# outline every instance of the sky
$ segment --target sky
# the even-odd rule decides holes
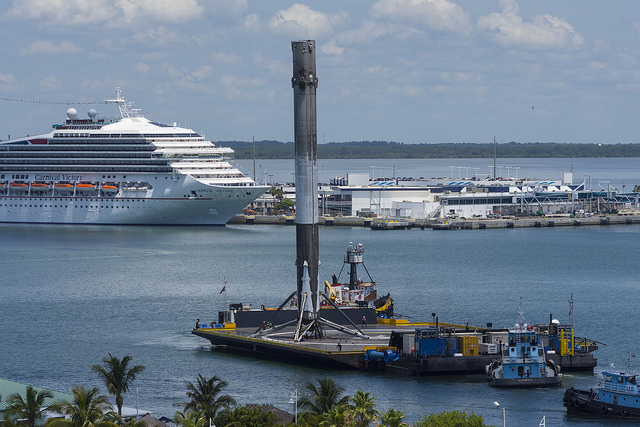
[[[404,143],[478,143],[497,142],[638,143],[640,138],[640,2],[636,0],[597,1],[593,0],[321,0],[300,2],[270,0],[2,0],[0,8],[0,139],[46,132],[64,120],[67,107],[74,106],[82,118],[91,107],[108,117],[116,115],[115,107],[100,102],[114,96],[116,86],[148,119],[190,127],[213,141],[293,140],[292,40],[316,39],[318,136],[318,143],[353,141],[392,141]]]

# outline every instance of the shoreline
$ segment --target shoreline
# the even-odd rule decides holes
[[[546,227],[610,225],[636,224],[640,223],[640,212],[625,213],[572,217],[553,215],[538,217],[470,218],[440,220],[396,218],[390,217],[366,218],[352,216],[330,217],[319,217],[318,225],[329,226],[369,227],[381,230],[404,229],[418,229],[423,230],[428,228],[436,230],[481,229],[510,228],[535,228]],[[227,224],[278,225],[295,225],[295,216],[275,215],[250,215],[236,214]]]

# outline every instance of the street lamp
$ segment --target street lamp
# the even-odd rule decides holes
[[[503,427],[506,427],[505,407],[502,407],[502,423]],[[493,403],[496,408],[500,408],[501,407],[499,403],[500,402],[494,401]]]
[[[292,394],[288,403],[296,405],[294,407],[294,424],[297,425],[297,421],[298,407],[297,405],[298,401],[298,389],[296,388]]]

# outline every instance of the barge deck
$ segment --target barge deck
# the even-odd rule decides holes
[[[480,374],[485,374],[486,366],[499,358],[499,354],[480,354],[466,355],[458,353],[447,356],[438,356],[434,355],[422,357],[410,349],[404,351],[390,345],[392,335],[405,334],[413,336],[417,328],[434,327],[430,323],[414,324],[405,323],[392,325],[374,324],[359,328],[369,339],[361,339],[337,330],[328,331],[321,339],[314,339],[297,342],[293,339],[294,327],[287,327],[267,336],[255,336],[255,327],[234,328],[221,325],[193,329],[192,334],[206,339],[212,344],[214,351],[235,352],[262,358],[305,365],[326,366],[341,369],[351,369],[383,371],[407,375]],[[590,352],[572,354],[548,354],[549,358],[555,362],[563,371],[593,371],[598,361]],[[398,356],[395,360],[386,360],[380,355],[390,349]]]

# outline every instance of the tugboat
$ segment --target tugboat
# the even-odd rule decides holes
[[[571,387],[565,391],[563,403],[569,413],[586,414],[610,418],[619,418],[640,419],[640,394],[637,383],[637,375],[621,372],[608,372],[602,372],[603,380],[599,382],[596,390],[578,390]]]
[[[501,349],[502,353],[502,358],[493,362],[486,367],[486,371],[490,385],[496,387],[547,387],[560,385],[562,377],[557,366],[550,360],[545,357],[544,347],[540,341],[537,332],[533,326],[526,324],[522,311],[519,311],[520,317],[514,328],[509,328],[507,345]]]

